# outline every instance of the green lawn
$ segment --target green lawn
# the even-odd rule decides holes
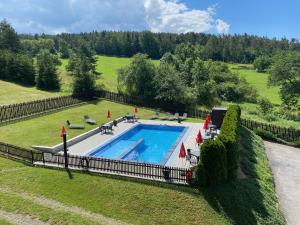
[[[62,212],[58,209],[51,209],[13,193],[22,193],[54,200],[69,206],[76,206],[88,211],[134,224],[164,224],[168,225],[195,224],[219,225],[230,224],[260,224],[265,225],[274,224],[279,225],[284,224],[283,214],[279,211],[271,170],[268,165],[264,147],[261,139],[248,130],[242,129],[241,144],[241,163],[242,169],[246,176],[228,184],[204,189],[200,191],[190,187],[180,187],[164,184],[154,184],[146,182],[140,182],[106,176],[95,176],[76,172],[72,172],[72,178],[63,170],[58,170],[30,167],[0,157],[0,188],[10,190],[12,193],[4,194],[0,192],[0,209],[10,212],[17,212],[53,224],[95,224],[86,218],[70,213]]]
[[[268,84],[268,78],[269,74],[267,73],[259,73],[254,70],[252,65],[234,64],[228,64],[232,71],[234,71],[238,73],[241,77],[245,77],[245,78],[251,85],[257,89],[259,96],[268,98],[272,103],[277,104],[281,104],[281,102],[279,94],[279,87],[269,87]]]

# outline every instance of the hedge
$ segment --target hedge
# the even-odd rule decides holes
[[[221,141],[224,145],[226,149],[227,154],[227,158],[228,180],[236,179],[237,175],[238,166],[239,152],[239,139],[240,119],[241,111],[239,106],[235,105],[234,106],[230,106],[224,118],[221,128],[221,132],[217,139]]]
[[[219,140],[209,140],[205,141],[201,147],[200,161],[196,169],[197,179],[199,186],[205,186],[216,185],[221,184],[226,182],[227,178],[227,169],[226,150],[224,144]]]

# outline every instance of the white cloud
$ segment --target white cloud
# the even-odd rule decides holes
[[[217,19],[216,22],[216,28],[219,34],[220,33],[227,34],[229,32],[230,26],[229,24],[220,19]]]
[[[215,14],[215,6],[210,7],[204,10],[193,9],[189,9],[185,4],[178,1],[158,0],[144,0],[144,5],[146,13],[146,20],[148,24],[151,31],[156,32],[172,32],[176,33],[199,32],[209,32],[215,30],[220,33],[229,32],[229,25],[225,22],[219,19],[217,20],[214,18]]]
[[[228,32],[229,26],[225,21],[215,19],[215,7],[211,7],[203,10],[195,9],[189,9],[185,3],[175,0],[50,0],[0,0],[0,20],[5,18],[14,26],[19,33],[47,33],[54,34],[64,32],[86,32],[96,30],[134,30],[138,31],[145,30],[150,30],[156,32],[172,32],[176,33],[197,32]]]

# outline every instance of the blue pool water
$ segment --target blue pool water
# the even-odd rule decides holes
[[[89,156],[105,158],[122,160],[135,161],[146,163],[165,164],[168,159],[173,151],[180,141],[186,131],[186,127],[176,126],[150,125],[143,124],[139,124],[133,128],[106,144],[90,151]]]

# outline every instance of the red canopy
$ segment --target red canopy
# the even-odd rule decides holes
[[[138,108],[139,107],[135,106],[134,111],[134,113],[138,113]]]
[[[107,118],[111,118],[111,113],[109,109],[107,113]]]
[[[200,129],[196,138],[196,141],[198,145],[203,143],[203,139],[200,131]]]
[[[62,136],[66,135],[67,132],[66,131],[65,127],[63,126],[61,130],[60,137],[64,137]]]
[[[183,142],[180,149],[179,158],[185,158],[187,154],[186,155],[186,151]]]

